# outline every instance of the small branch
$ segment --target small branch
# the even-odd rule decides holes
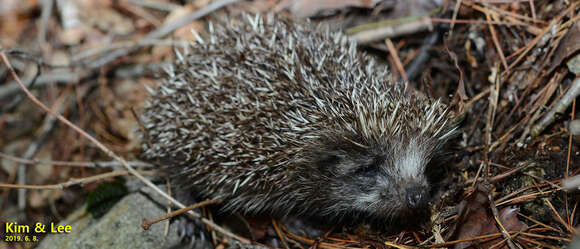
[[[429,30],[433,30],[433,25],[430,17],[423,17],[419,19],[409,22],[398,24],[396,25],[380,26],[373,29],[361,31],[351,35],[352,38],[356,40],[360,44],[366,44],[374,41],[381,40],[387,38],[391,38],[403,35],[416,33],[422,31]],[[350,33],[349,31],[346,32]]]
[[[488,110],[486,118],[485,129],[485,148],[483,156],[484,158],[484,165],[486,166],[487,172],[484,173],[485,178],[489,177],[489,159],[490,147],[492,144],[492,137],[495,120],[497,114],[497,110],[499,101],[500,81],[500,73],[499,75],[500,66],[496,65],[492,70],[496,70],[495,76],[492,88],[490,89],[489,98]]]
[[[272,219],[272,224],[274,228],[277,235],[282,243],[283,247],[286,249],[291,249],[286,241],[286,237],[283,233],[279,227],[279,225],[277,221],[273,218]]]
[[[496,7],[492,5],[489,4],[485,7],[492,11],[503,16],[506,16],[516,18],[522,21],[535,23],[545,25],[549,24],[547,22],[542,20],[530,18],[530,17],[518,14],[514,12],[507,11],[503,9]],[[468,6],[472,7],[477,10],[480,11],[481,6],[475,3],[469,1],[462,3]]]
[[[73,82],[77,82],[80,78],[84,78],[90,74],[87,72],[72,72],[54,71],[41,74],[35,81],[36,82],[34,86],[35,87],[31,86],[31,89],[53,83],[68,84],[72,84]],[[19,92],[20,88],[16,81],[12,81],[0,86],[0,99],[8,98]],[[24,78],[24,81],[28,83],[24,85],[31,85],[28,82],[32,82],[36,77]]]
[[[488,193],[487,197],[489,201],[491,210],[495,220],[500,229],[501,232],[507,244],[510,249],[517,249],[510,235],[507,231],[503,225],[501,220],[500,219],[499,213],[496,206],[492,196]]]
[[[508,70],[508,65],[504,54],[496,34],[495,29],[491,23],[488,23],[488,26],[495,46],[500,58],[505,70]],[[486,9],[485,13],[487,21],[489,22],[493,21],[491,19],[491,15],[487,9]]]
[[[532,15],[532,19],[534,20],[538,19],[536,17],[536,14],[534,2],[535,1],[531,0],[529,1],[531,13]]]
[[[83,70],[74,72],[70,71],[55,70],[53,71],[45,72],[39,75],[35,81],[35,76],[28,77],[24,79],[25,85],[29,85],[28,89],[33,89],[55,83],[58,85],[68,85],[88,79],[93,79],[97,72],[93,70]],[[125,67],[120,67],[113,70],[113,77],[123,79],[132,78],[132,79],[155,72],[161,71],[161,68],[168,63],[152,63],[150,64],[137,64]],[[9,98],[17,94],[21,90],[18,84],[15,80],[7,82],[5,85],[0,85],[0,99]],[[34,86],[30,83],[35,82]],[[3,111],[6,108],[2,108]]]
[[[569,139],[567,155],[566,170],[564,175],[565,177],[563,178],[568,178],[569,176],[570,169],[570,165],[572,149],[572,134],[569,134]],[[576,99],[574,98],[573,100],[571,114],[571,119],[569,120],[573,121],[575,120],[576,104]]]
[[[575,229],[572,227],[566,222],[563,219],[560,215],[559,213],[548,199],[542,199],[550,208],[556,218],[556,220],[560,222],[560,224],[564,226],[568,231],[570,234],[571,235],[575,234]],[[539,190],[540,192],[542,191],[540,190]]]
[[[122,41],[104,45],[102,47],[98,47],[86,50],[72,56],[71,61],[79,62],[86,60],[90,57],[100,54],[106,53],[114,50],[121,49],[129,49],[135,47],[137,43],[133,41]],[[184,40],[174,40],[152,39],[140,39],[139,42],[140,46],[160,46],[181,47],[185,47],[190,46],[190,43]]]
[[[24,98],[24,94],[19,94],[15,96],[14,95],[12,101],[0,109],[0,116],[4,113],[12,110],[18,106]],[[41,69],[40,64],[36,63],[36,72],[34,76],[28,81],[29,83],[27,84],[29,88],[33,88],[37,81],[37,80],[41,73]]]
[[[547,126],[553,123],[556,118],[556,114],[562,113],[569,107],[573,100],[580,95],[580,77],[577,77],[573,82],[571,86],[567,92],[545,116],[535,125],[533,127],[531,131],[531,136],[535,137],[541,133]]]
[[[386,41],[385,42],[391,55],[392,56],[395,63],[396,67],[400,74],[403,80],[403,81],[408,82],[408,78],[405,72],[405,70],[398,55],[397,51],[394,45],[390,39],[388,38],[384,40]]]
[[[48,22],[52,13],[53,10],[54,0],[41,0],[40,3],[41,7],[41,11],[40,26],[38,34],[38,43],[42,45],[42,44],[46,44],[46,38]]]
[[[76,179],[72,179],[66,182],[57,184],[43,185],[30,185],[12,184],[8,184],[0,183],[0,188],[30,189],[52,189],[59,190],[76,185],[84,185],[95,182],[101,180],[118,176],[129,175],[129,171],[123,170],[114,171],[96,175],[84,178]],[[155,175],[158,173],[151,171],[138,171],[142,174],[147,175]]]
[[[170,12],[175,10],[176,9],[181,8],[181,6],[179,5],[168,2],[157,1],[145,0],[123,0],[132,4],[139,5],[144,7],[162,11]]]
[[[23,155],[23,158],[28,159],[34,157],[46,141],[49,136],[53,130],[57,123],[55,117],[50,115],[47,115],[44,120],[42,126],[38,129],[37,134],[38,134],[37,139],[30,143],[27,148]],[[26,185],[27,173],[27,167],[23,164],[21,162],[18,166],[18,185]],[[54,105],[53,109],[55,109],[57,113],[63,112],[67,106],[66,101],[67,98],[66,93],[59,97]],[[27,191],[23,188],[18,190],[18,206],[20,210],[24,210],[26,206],[26,195]]]
[[[34,159],[29,159],[21,158],[13,156],[0,152],[0,157],[9,160],[22,164],[33,165],[41,164],[52,165],[64,166],[77,167],[105,168],[119,167],[123,165],[117,161],[95,162],[83,162],[61,161],[41,160],[33,158]],[[145,162],[137,161],[130,161],[127,163],[133,167],[153,167],[154,165]]]
[[[149,229],[151,225],[184,213],[197,208],[202,207],[213,204],[217,204],[217,203],[221,202],[221,199],[216,199],[212,200],[206,200],[192,205],[185,208],[180,209],[162,216],[148,220],[145,218],[143,218],[142,223],[141,227],[145,230]]]
[[[450,28],[449,37],[451,37],[453,33],[453,30],[458,13],[462,3],[462,0],[458,0],[460,1],[457,1],[454,9],[451,23]]]
[[[512,26],[521,26],[528,27],[531,25],[524,23],[515,23],[511,22],[493,21],[479,20],[463,19],[459,19],[455,20],[438,18],[431,18],[431,21],[435,23],[445,23],[466,24],[491,24],[495,25]]]

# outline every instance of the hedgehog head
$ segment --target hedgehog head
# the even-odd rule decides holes
[[[390,106],[372,107],[376,110],[369,110],[369,105],[361,105],[355,108],[351,116],[343,112],[335,126],[331,126],[327,129],[322,128],[316,144],[310,147],[310,156],[304,158],[312,169],[301,171],[306,172],[318,171],[303,176],[302,180],[311,181],[308,185],[317,187],[312,192],[314,196],[326,196],[326,203],[321,204],[321,214],[333,217],[369,218],[386,222],[396,218],[413,218],[418,214],[428,212],[428,206],[438,186],[437,181],[443,179],[444,170],[441,163],[448,150],[443,149],[448,141],[456,132],[456,126],[446,107],[437,101],[433,103],[409,103],[402,100],[389,111],[384,111]]]

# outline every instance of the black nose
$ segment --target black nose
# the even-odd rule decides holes
[[[408,205],[412,208],[418,208],[427,206],[429,199],[427,188],[419,185],[416,185],[409,187],[406,189],[406,193]]]

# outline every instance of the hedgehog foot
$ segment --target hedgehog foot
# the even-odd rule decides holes
[[[181,241],[180,248],[195,248],[210,249],[214,247],[211,241],[210,236],[205,227],[199,220],[195,219],[190,219],[189,217],[181,216],[178,220],[178,230],[177,228],[178,235]]]

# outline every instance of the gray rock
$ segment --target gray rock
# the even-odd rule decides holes
[[[166,220],[153,225],[146,231],[142,229],[141,224],[143,218],[149,219],[163,215],[167,212],[162,205],[156,204],[150,197],[145,194],[139,192],[130,194],[117,203],[101,218],[95,219],[82,208],[76,211],[58,225],[71,225],[71,233],[65,234],[51,234],[42,240],[37,249],[51,249],[55,248],[68,249],[91,249],[95,248],[106,249],[143,248],[179,248],[179,240],[175,224],[171,225],[167,237],[164,234]]]

